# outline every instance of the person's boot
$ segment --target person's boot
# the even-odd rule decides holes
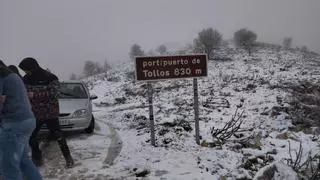
[[[43,165],[43,159],[42,158],[40,159],[32,158],[33,163],[38,167]]]
[[[38,151],[34,151],[33,149],[32,154],[32,161],[34,165],[38,166],[38,167],[43,165],[43,163],[42,154],[40,150]]]
[[[66,158],[65,157],[66,163],[66,168],[70,168],[74,167],[74,161],[72,157],[70,156]]]
[[[32,139],[30,142],[30,144],[32,152],[32,159],[33,163],[37,166],[42,166],[43,164],[42,152],[41,151],[39,148],[39,144],[37,140],[36,139]]]
[[[66,167],[68,168],[72,168],[74,165],[74,161],[72,157],[68,146],[65,139],[64,138],[60,138],[59,140],[58,138],[58,143],[62,153],[65,159],[66,163]]]
[[[43,165],[43,163],[42,152],[39,150],[32,150],[32,160],[35,165],[38,166],[38,167]]]

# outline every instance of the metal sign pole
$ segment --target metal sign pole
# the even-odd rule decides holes
[[[148,93],[149,109],[149,114],[150,122],[151,138],[151,145],[154,146],[155,146],[155,131],[154,124],[153,107],[153,91],[151,82],[148,82],[147,85],[148,89]]]
[[[199,146],[200,145],[200,141],[199,124],[199,108],[198,93],[198,89],[197,78],[195,78],[193,79],[194,95],[194,104],[195,120],[195,130],[196,142]]]

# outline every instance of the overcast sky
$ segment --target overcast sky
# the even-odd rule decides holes
[[[166,44],[170,46],[182,46],[192,41],[201,29],[211,27],[223,32],[224,38],[232,38],[233,33],[237,30],[244,27],[255,31],[258,35],[258,41],[272,42],[281,44],[284,36],[292,36],[295,44],[299,46],[306,45],[311,49],[320,52],[320,0],[0,0],[0,57],[8,64],[18,64],[23,57],[30,56],[35,57],[43,67],[47,67],[57,74],[61,79],[67,79],[72,72],[81,73],[84,61],[89,60],[103,62],[106,58],[112,63],[127,60],[130,47],[134,42],[141,45],[144,50],[154,49],[161,44]]]

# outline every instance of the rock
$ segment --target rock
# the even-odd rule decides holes
[[[261,113],[259,114],[261,115],[269,116],[267,115],[269,115],[269,111],[265,111]]]
[[[176,125],[181,127],[186,131],[192,131],[192,128],[190,122],[187,121],[182,119],[175,119],[174,122]]]
[[[245,144],[246,147],[248,148],[257,149],[261,150],[262,143],[261,142],[261,136],[258,135],[254,137],[255,138]]]
[[[248,177],[248,175],[244,175],[246,174],[242,175],[238,175],[236,178],[236,180],[252,180],[252,177]]]
[[[306,134],[313,134],[313,130],[311,125],[306,123],[302,124],[303,123],[299,124],[294,125],[296,126],[290,127],[289,126],[289,130],[295,132],[299,132],[301,131],[305,133]]]
[[[115,98],[115,104],[125,104],[127,100],[125,97],[120,97],[122,98]]]
[[[156,170],[155,172],[155,176],[162,176],[169,173],[168,171],[164,170]]]
[[[273,107],[272,107],[271,111],[271,115],[272,117],[277,116],[284,112],[285,113],[287,113],[288,115],[289,109],[288,107],[279,106],[275,106]]]
[[[256,157],[252,157],[250,158],[244,163],[243,168],[249,170],[255,170],[253,168],[255,164],[258,164],[258,158]]]
[[[283,104],[283,97],[279,96],[277,96],[276,99],[277,103],[281,105]]]
[[[237,143],[233,144],[229,147],[233,150],[239,150],[243,148],[244,148],[243,144]]]
[[[274,149],[271,151],[267,152],[267,154],[271,154],[276,155],[278,153],[277,150],[278,149]]]
[[[283,162],[279,162],[270,163],[272,164],[266,166],[259,170],[253,179],[254,180],[298,180],[298,176],[296,172],[289,166],[283,163]]]
[[[175,127],[176,125],[176,123],[172,122],[164,122],[163,124],[159,124],[166,127]]]
[[[210,147],[211,148],[216,146],[217,145],[213,142],[206,142],[205,140],[201,142],[200,145],[202,147]]]
[[[159,130],[158,135],[161,136],[162,136],[169,132],[169,129],[165,128],[163,128]]]
[[[305,134],[313,134],[312,128],[306,128],[302,130]]]
[[[287,131],[288,132],[281,133],[276,136],[277,139],[285,140],[290,139],[297,141],[299,140],[291,133]]]
[[[150,172],[150,171],[146,169],[141,169],[143,170],[137,170],[135,174],[137,178],[138,177],[146,177]]]
[[[137,168],[133,168],[133,170],[135,173],[138,169]]]
[[[285,68],[281,68],[278,70],[283,71],[288,71],[288,69],[284,67]]]
[[[170,138],[165,138],[163,141],[164,144],[168,144],[172,142],[173,140]]]
[[[246,88],[244,89],[247,90],[252,90],[258,87],[256,86],[258,85],[252,84],[248,84]]]
[[[181,134],[181,131],[182,133],[184,129],[181,127],[174,127],[174,132],[177,134]]]

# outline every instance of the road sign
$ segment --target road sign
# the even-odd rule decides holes
[[[135,58],[136,70],[136,81],[143,81],[158,80],[167,79],[190,78],[204,77],[208,75],[207,62],[207,57],[204,53],[199,55],[192,55],[170,56],[165,56],[137,57]]]
[[[199,111],[198,92],[198,88],[197,77],[203,77],[207,76],[208,72],[207,65],[207,56],[203,54],[199,55],[194,55],[172,56],[162,56],[140,57],[135,57],[136,73],[136,81],[148,81],[148,93],[150,126],[151,134],[151,144],[156,147],[155,136],[154,122],[153,107],[153,91],[152,86],[150,81],[155,80],[173,79],[186,78],[193,78],[194,96],[195,125],[196,142],[199,146],[200,142],[199,121]]]

